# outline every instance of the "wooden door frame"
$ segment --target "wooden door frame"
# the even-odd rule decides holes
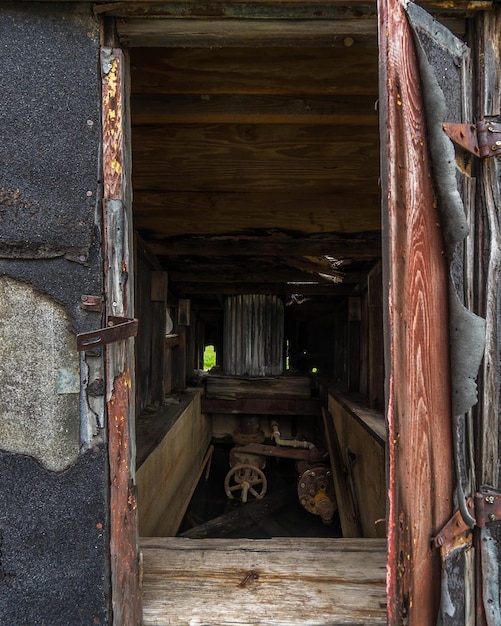
[[[400,0],[378,0],[380,73],[381,168],[383,219],[383,279],[386,291],[385,311],[387,382],[386,387],[388,434],[388,623],[431,624],[435,622],[440,596],[440,555],[429,540],[451,518],[454,483],[452,448],[450,394],[449,337],[443,330],[443,321],[448,319],[447,293],[448,289],[447,270],[434,195],[428,145],[421,111],[423,107],[412,35]],[[127,367],[109,368],[109,380],[114,382],[108,405],[110,437],[112,582],[115,624],[140,624],[140,599],[137,542],[133,471],[134,466],[133,413],[131,409],[133,376]],[[127,205],[128,183],[123,177],[124,147],[115,143],[122,129],[117,122],[107,122],[107,111],[120,112],[120,123],[126,103],[123,86],[126,74],[123,52],[114,49],[111,53],[115,69],[103,74],[104,150],[108,178],[105,182],[105,200],[120,200]],[[128,449],[127,463],[119,453]],[[126,521],[129,533],[122,533]],[[114,478],[120,479],[114,490]],[[402,170],[409,175],[401,178]]]
[[[116,626],[139,626],[142,620],[137,523],[137,501],[135,489],[135,418],[134,339],[125,339],[106,346],[106,389],[110,478],[110,559],[112,623]],[[125,55],[120,48],[101,48],[103,159],[103,244],[106,320],[111,316],[133,317],[134,298],[133,279],[133,246],[131,176],[131,159],[128,105],[128,71]]]
[[[447,328],[448,312],[448,273],[433,186],[433,180],[423,112],[424,107],[413,38],[401,0],[379,0],[380,97],[384,283],[387,293],[386,332],[388,455],[388,624],[432,624],[436,622],[440,598],[440,554],[430,540],[452,516],[454,477],[451,419],[449,343]]]

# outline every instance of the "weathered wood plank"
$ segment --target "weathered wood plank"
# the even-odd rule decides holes
[[[322,406],[322,411],[325,433],[327,441],[330,460],[333,470],[333,479],[342,532],[344,538],[361,537],[362,533],[359,519],[353,495],[348,482],[348,475],[336,430],[332,417],[326,408]]]
[[[176,533],[179,525],[178,512],[184,502],[199,468],[210,441],[210,426],[206,417],[200,413],[200,394],[196,392],[191,403],[178,418],[157,446],[142,463],[137,472],[139,523],[139,535],[144,536],[171,536]]]
[[[366,185],[366,193],[340,193],[334,189],[333,194],[283,193],[198,193],[181,191],[177,193],[143,191],[136,189],[134,194],[136,223],[137,229],[155,233],[157,239],[190,235],[220,235],[248,230],[262,232],[273,229],[282,230],[287,226],[288,232],[317,235],[324,233],[353,234],[362,231],[376,233],[380,231],[380,217],[379,196],[375,184]],[[334,245],[328,254],[336,255]],[[210,215],[210,219],[201,219],[201,215]]]
[[[257,623],[280,626],[305,625],[386,625],[385,563],[386,554],[384,541],[361,540],[275,539],[265,541],[212,539],[152,539],[141,540],[144,566],[143,591],[144,599],[143,626],[197,623],[249,626]]]
[[[268,125],[201,124],[189,125],[182,124],[168,127],[145,126],[133,134],[133,146],[135,157],[133,177],[134,189],[150,189],[172,191],[186,190],[240,192],[291,192],[330,193],[345,190],[358,191],[362,185],[373,189],[378,179],[378,147],[379,137],[377,128],[367,127],[354,133],[352,127]]]
[[[382,0],[380,6],[381,100],[382,155],[383,227],[388,265],[384,267],[384,284],[388,284],[387,363],[390,373],[388,393],[389,501],[388,535],[389,555],[389,623],[431,624],[436,622],[439,602],[441,566],[439,556],[430,546],[430,539],[444,524],[451,514],[454,479],[452,456],[448,334],[444,332],[444,322],[447,318],[447,270],[433,189],[427,139],[424,133],[423,105],[414,45],[400,0]]]
[[[484,220],[483,227],[477,235],[477,255],[482,259],[480,267],[480,280],[485,289],[484,293],[476,293],[478,306],[482,315],[486,317],[486,346],[483,367],[479,407],[480,432],[478,456],[479,468],[478,476],[482,485],[499,485],[498,467],[500,442],[493,435],[499,428],[499,293],[501,266],[501,227],[499,213],[501,202],[499,163],[494,158],[481,163],[478,174],[478,181],[480,199],[478,208]],[[501,12],[499,8],[494,14],[484,15],[479,21],[478,54],[482,61],[479,72],[480,108],[483,116],[499,116],[501,111],[501,82],[498,76],[498,69],[501,64],[500,38]]]
[[[441,0],[420,0],[419,5],[426,7],[430,12],[433,8],[446,10],[448,9],[453,12],[457,10],[484,10],[489,9],[492,5],[491,0],[455,0],[454,5],[451,7],[448,2],[444,2]],[[108,3],[99,3],[96,7],[96,13],[106,12],[110,6],[116,8],[125,7],[137,7],[153,5],[169,5],[170,3],[165,0],[109,0]],[[335,6],[339,4],[343,6],[358,8],[369,7],[374,4],[373,0],[322,0],[321,5],[331,5]],[[301,5],[305,0],[287,0],[284,2],[279,1],[273,3],[278,6],[300,3]],[[52,0],[55,2],[80,2],[95,3],[97,0]],[[250,0],[232,0],[232,4],[248,3]],[[273,4],[266,0],[259,0],[254,4]],[[189,5],[192,0],[176,0],[181,4],[185,3]],[[227,0],[213,0],[214,4],[225,3]],[[18,0],[19,2],[40,1],[47,1],[45,0]]]
[[[267,49],[265,53],[257,54],[255,50],[242,48],[230,49],[179,49],[170,47],[162,49],[131,49],[131,69],[133,94],[152,94],[156,96],[164,94],[199,94],[210,96],[218,94],[279,96],[306,97],[331,95],[335,98],[343,95],[373,97],[375,103],[378,96],[377,76],[378,64],[377,49],[363,50],[359,49],[355,52],[351,48],[335,49],[315,49],[277,48]]]
[[[114,621],[118,626],[139,624],[141,617],[141,595],[139,589],[139,572],[137,538],[137,510],[134,480],[135,450],[134,413],[135,409],[134,384],[134,348],[131,340],[111,344],[106,347],[106,361],[108,442],[110,473],[110,567]],[[103,49],[101,53],[103,126],[103,177],[104,199],[103,205],[106,314],[131,317],[134,297],[131,281],[124,281],[123,276],[132,269],[132,245],[130,181],[130,144],[124,130],[128,125],[128,114],[126,98],[126,74],[123,51],[116,49]]]
[[[150,411],[142,413],[138,418],[136,424],[136,447],[137,451],[136,466],[138,469],[155,449],[176,422],[188,409],[193,402],[195,392],[188,391],[181,396],[170,398],[164,406],[159,406],[155,412]]]
[[[344,473],[344,478],[350,490],[356,516],[359,521],[363,537],[384,537],[386,533],[386,471],[385,448],[381,441],[382,430],[384,430],[384,419],[382,415],[377,418],[375,413],[357,404],[353,410],[348,410],[344,402],[329,394],[328,403],[329,413],[332,419],[342,456],[341,463]]]
[[[223,19],[206,20],[193,18],[189,20],[173,20],[159,17],[153,20],[138,18],[132,18],[117,22],[117,32],[121,44],[128,47],[151,47],[166,46],[207,48],[220,47],[283,47],[293,45],[316,47],[331,47],[337,42],[340,46],[344,45],[344,38],[348,35],[357,41],[376,46],[377,21],[371,18],[352,20],[291,20],[271,19],[267,20]]]
[[[354,420],[358,422],[362,427],[373,438],[383,447],[386,445],[387,438],[386,423],[383,413],[369,408],[363,404],[362,399],[355,396],[349,396],[341,394],[332,389],[331,394],[336,403],[340,404],[346,412],[350,414]]]
[[[310,398],[311,394],[311,380],[307,377],[292,376],[276,377],[250,378],[240,378],[233,376],[223,376],[209,375],[206,380],[206,398],[233,399],[238,398],[267,397],[265,396],[280,397],[287,397]]]

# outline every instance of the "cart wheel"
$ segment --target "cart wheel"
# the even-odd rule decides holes
[[[262,470],[255,466],[247,464],[240,464],[233,467],[226,476],[224,483],[226,495],[230,498],[235,498],[234,494],[240,491],[240,499],[245,504],[248,500],[249,494],[257,500],[262,499],[266,493],[267,487],[267,480],[265,475]]]

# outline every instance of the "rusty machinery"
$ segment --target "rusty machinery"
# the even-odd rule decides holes
[[[287,458],[296,460],[296,468],[299,474],[297,489],[299,502],[308,512],[320,516],[324,524],[330,524],[337,507],[332,477],[331,468],[323,462],[326,455],[312,443],[295,439],[281,439],[278,422],[271,421],[273,445],[264,445],[265,435],[260,428],[259,418],[255,416],[242,416],[239,421],[239,427],[232,435],[235,446],[230,452],[230,470],[226,475],[224,484],[226,495],[230,498],[238,497],[244,503],[251,499],[261,499],[265,496],[267,488],[267,479],[263,470],[266,466],[266,457]]]

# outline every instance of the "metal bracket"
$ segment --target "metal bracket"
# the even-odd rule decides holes
[[[465,522],[460,511],[458,510],[435,537],[434,540],[435,547],[440,547],[452,542],[453,542],[455,538],[469,530],[470,526]],[[466,502],[468,510],[473,517],[474,514],[474,504],[473,499],[468,498]]]
[[[474,499],[468,498],[466,503],[469,512],[475,519],[477,527],[482,528],[488,523],[501,520],[501,491],[497,491],[490,487],[482,487],[480,491],[475,494]],[[459,509],[439,532],[434,539],[434,545],[437,547],[446,546],[454,541],[457,537],[465,532],[470,528],[463,518]]]
[[[443,123],[443,129],[451,140],[479,158],[486,158],[496,156],[501,156],[501,124],[492,122],[488,122],[482,120],[474,124]]]
[[[137,335],[138,329],[138,320],[134,318],[129,318],[110,316],[107,319],[107,327],[85,333],[77,334],[77,350],[83,351],[129,338]]]
[[[85,311],[102,312],[102,296],[90,295],[82,295],[81,297],[82,303],[81,307]]]
[[[475,511],[476,523],[478,527],[483,528],[487,523],[501,520],[501,492],[489,487],[482,487],[480,491],[475,494]]]

